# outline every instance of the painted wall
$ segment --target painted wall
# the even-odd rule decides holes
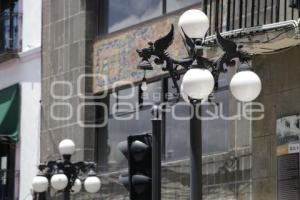
[[[22,0],[22,4],[21,2],[22,7],[20,8],[23,16],[22,19],[22,52],[24,52],[41,46],[41,23],[42,19],[41,15],[42,5],[41,0]]]
[[[0,64],[0,90],[17,83],[20,84],[21,108],[21,112],[20,135],[16,151],[16,170],[20,170],[20,184],[16,183],[16,188],[19,188],[19,199],[24,200],[31,199],[31,182],[37,171],[36,165],[39,164],[40,152],[40,110],[41,88],[41,54],[40,47],[25,53],[20,54],[20,58],[11,60]]]

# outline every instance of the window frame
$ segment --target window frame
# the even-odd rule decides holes
[[[199,2],[189,5],[173,11],[167,12],[167,0],[161,0],[162,2],[162,11],[161,15],[158,16],[144,21],[139,22],[139,23],[128,26],[115,31],[109,32],[108,31],[109,27],[108,22],[109,9],[108,8],[108,1],[110,0],[100,0],[102,1],[98,1],[98,28],[97,27],[98,37],[100,38],[107,37],[105,36],[117,34],[121,32],[125,32],[129,30],[146,24],[149,23],[160,20],[161,18],[168,17],[174,15],[175,15],[189,9],[189,8],[193,8],[197,6],[201,6],[203,4],[200,2],[204,1],[199,0]]]
[[[96,128],[96,136],[95,143],[96,149],[95,158],[96,162],[104,166],[100,166],[100,170],[104,170],[106,172],[111,172],[110,168],[108,161],[109,154],[107,155],[101,155],[106,152],[106,148],[108,148],[108,140],[110,134],[108,130],[108,124],[104,127],[100,128]],[[147,84],[149,84],[157,82],[161,82],[161,93],[162,97],[161,99],[161,103],[166,103],[167,101],[166,97],[169,91],[169,87],[172,82],[170,75],[163,75],[148,79]],[[163,112],[162,115],[162,122],[161,145],[161,150],[162,162],[168,162],[167,153],[167,117],[167,113]],[[105,98],[103,98],[102,102],[106,103],[110,109],[110,95],[114,92],[118,93],[123,90],[129,89],[133,85],[124,85],[126,86],[121,86],[114,91],[110,90]],[[140,106],[131,112],[127,112],[121,113],[118,116],[128,115],[142,111],[148,110],[150,112],[151,108],[147,106],[147,107]],[[139,104],[143,103],[141,92],[142,94],[141,86],[142,82],[138,82],[134,84],[134,87],[138,87],[137,92],[138,90],[138,96],[137,100]],[[219,88],[218,92],[226,91],[230,88],[228,85],[224,85]],[[109,112],[108,119],[112,119],[114,115]],[[102,119],[98,117],[96,118],[96,122]],[[180,75],[183,76],[184,74],[184,70]],[[97,106],[96,111],[97,113]],[[126,140],[126,138],[123,139]]]
[[[95,161],[101,165],[99,165],[100,169],[106,172],[110,172],[108,160],[109,153],[107,156],[102,154],[110,150],[108,146],[108,140],[109,136],[108,127],[108,123],[105,127],[95,128],[96,133],[95,144],[96,148],[95,153]],[[149,84],[157,82],[161,82],[161,93],[162,97],[161,102],[166,102],[165,94],[167,94],[168,90],[168,82],[169,76],[158,76],[148,80],[147,84]],[[161,139],[162,149],[161,148],[162,154],[162,160],[164,161],[166,157],[165,153],[166,151],[166,127],[165,123],[166,121],[165,119],[166,117],[164,112],[162,115],[162,135]],[[141,92],[142,94],[141,86],[142,82],[138,82],[134,84],[134,87],[138,87],[138,104],[143,103],[142,97]],[[149,110],[150,113],[151,108],[147,107],[140,106],[139,108],[131,112],[120,113],[120,116],[135,113],[142,111]],[[107,104],[110,109],[110,96],[113,91],[109,91],[106,97],[102,99],[97,99],[96,97],[96,102],[100,101]],[[118,93],[119,91],[129,89],[131,86],[122,86],[124,87],[117,88],[114,92]],[[101,117],[96,117],[96,123],[104,119]],[[108,119],[114,118],[113,116],[109,110]],[[98,107],[95,108],[96,116],[98,116],[99,112]],[[126,138],[123,139],[126,140]]]

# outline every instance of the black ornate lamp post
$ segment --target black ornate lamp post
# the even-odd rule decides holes
[[[59,145],[59,150],[64,160],[49,161],[45,164],[41,164],[38,166],[40,173],[33,179],[32,183],[33,189],[35,193],[41,194],[47,191],[50,182],[52,187],[56,190],[64,190],[64,200],[70,200],[70,193],[75,194],[81,191],[82,184],[79,175],[82,173],[87,173],[88,177],[85,179],[84,184],[85,190],[90,193],[95,193],[99,191],[101,186],[101,181],[96,175],[95,170],[96,164],[93,162],[84,162],[84,161],[73,163],[71,161],[71,157],[75,150],[75,145],[73,141],[68,139],[62,140]]]
[[[179,19],[178,26],[188,53],[188,57],[178,60],[171,57],[166,51],[173,41],[174,35],[174,26],[172,25],[170,32],[165,36],[154,42],[149,42],[148,48],[136,49],[142,60],[138,66],[139,69],[146,70],[152,70],[153,68],[149,59],[153,56],[155,64],[164,64],[163,70],[168,71],[176,90],[175,98],[178,102],[181,93],[184,100],[189,102],[191,105],[190,137],[191,152],[190,159],[190,173],[191,200],[202,200],[202,152],[201,115],[201,100],[210,98],[214,91],[218,90],[218,81],[220,73],[225,73],[227,67],[233,66],[233,59],[238,58],[241,63],[237,69],[237,73],[233,77],[230,83],[230,88],[234,97],[240,101],[246,102],[254,100],[260,93],[261,89],[261,82],[259,78],[255,73],[251,71],[251,67],[248,63],[251,59],[251,55],[240,48],[233,42],[222,37],[217,29],[216,37],[217,43],[225,53],[219,59],[213,60],[203,57],[203,49],[206,33],[209,27],[209,21],[206,15],[200,10],[193,9],[185,12]],[[180,89],[177,83],[183,68],[186,72]]]

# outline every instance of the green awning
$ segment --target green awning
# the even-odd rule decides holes
[[[18,140],[20,119],[20,102],[19,85],[14,85],[2,90],[0,90],[0,138],[4,137],[16,141]]]

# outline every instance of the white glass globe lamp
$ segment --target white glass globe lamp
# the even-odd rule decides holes
[[[56,174],[52,176],[50,182],[51,182],[51,186],[55,189],[58,190],[62,190],[66,187],[68,183],[68,179],[66,175],[61,173],[57,174]]]
[[[182,89],[186,95],[192,98],[193,99],[202,100],[207,98],[212,92],[214,88],[214,78],[210,71],[206,69],[194,68],[189,70],[188,70],[183,77],[182,84]]]
[[[184,92],[182,83],[181,85],[180,92],[182,98],[185,102],[190,103],[190,101],[188,95]]]
[[[200,10],[196,9],[192,9],[183,13],[180,17],[178,23],[179,29],[181,33],[182,34],[183,34],[182,31],[183,30],[187,36],[191,38],[204,39],[205,36],[209,27],[209,20],[205,13]]]
[[[248,70],[244,70],[246,71],[241,71],[236,73],[231,80],[230,85],[230,89],[234,97],[238,100],[242,102],[248,102],[252,101],[257,98],[260,93],[262,88],[262,84],[260,79],[258,75],[252,71]]]
[[[82,187],[82,183],[81,183],[80,179],[77,178],[74,183],[74,184],[71,189],[71,193],[74,194],[79,193]]]
[[[62,140],[59,144],[59,151],[61,155],[72,155],[75,151],[75,145],[73,141],[69,139],[66,139]]]
[[[39,175],[35,177],[34,178],[32,182],[32,185],[34,192],[41,193],[46,191],[48,187],[49,183],[48,184],[48,179],[44,176],[39,176]]]
[[[84,182],[84,186],[86,191],[90,193],[96,193],[100,190],[101,186],[101,182],[99,178],[95,176],[89,176],[89,178],[88,176]]]

